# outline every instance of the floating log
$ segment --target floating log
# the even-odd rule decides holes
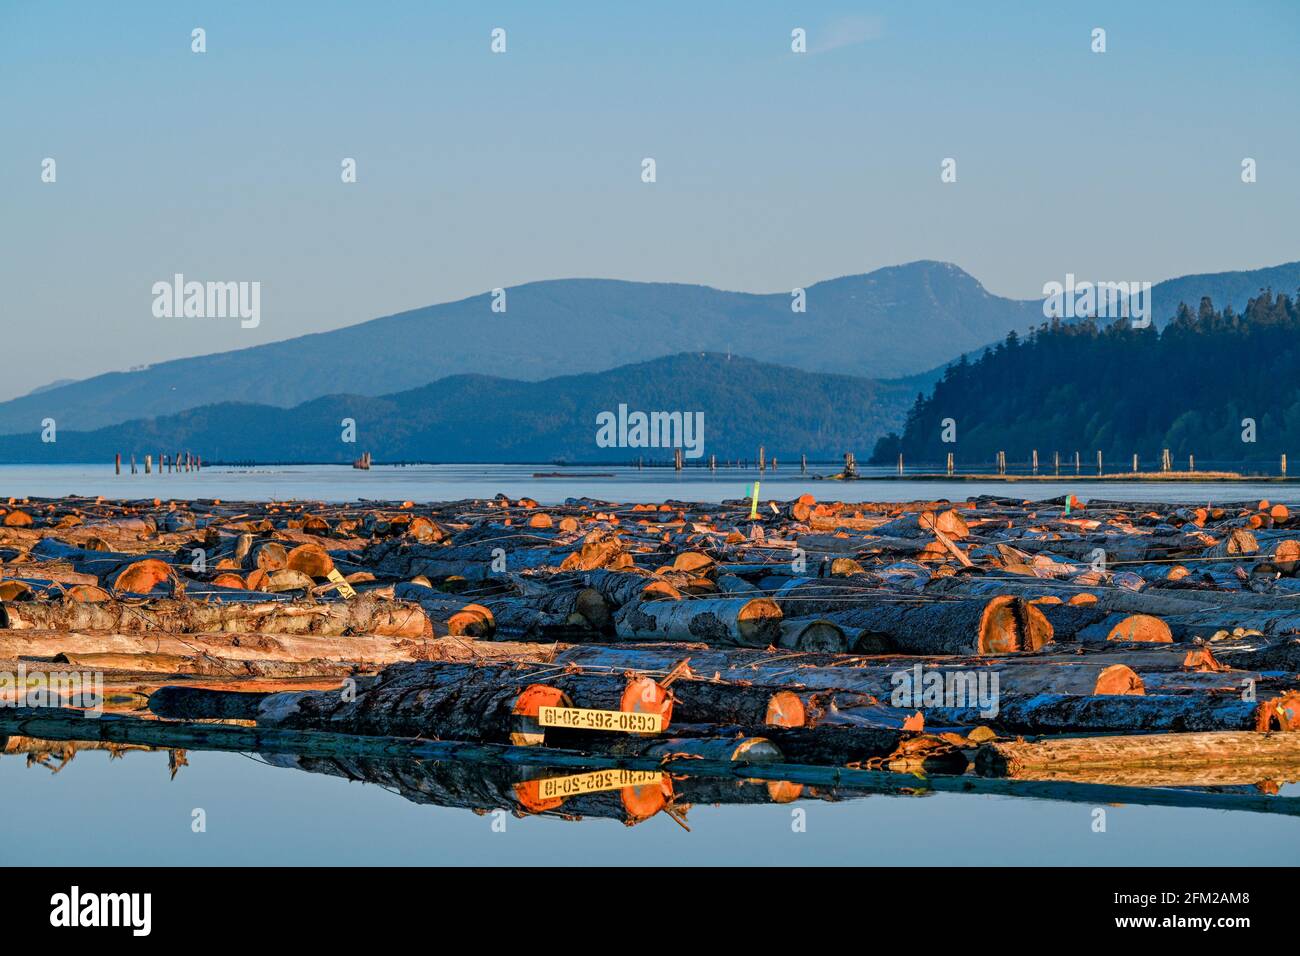
[[[201,720],[231,711],[251,715],[261,725],[379,736],[414,736],[495,742],[540,743],[546,732],[537,725],[538,709],[543,706],[573,707],[658,714],[666,727],[672,712],[672,698],[650,678],[564,673],[480,664],[393,665],[374,680],[358,687],[355,695],[321,692],[274,694],[218,703],[212,694],[187,688],[163,689],[150,697],[150,708],[161,717]]]
[[[1039,649],[1052,640],[1052,625],[1038,608],[1017,597],[1002,595],[987,600],[939,601],[912,603],[901,601],[845,610],[830,616],[836,624],[884,637],[893,651],[913,654],[957,654],[970,655],[1003,654]]]
[[[10,602],[0,603],[0,628],[83,631],[195,633],[209,631],[240,633],[343,635],[368,632],[383,636],[419,638],[433,635],[429,618],[419,605],[364,596],[350,602],[225,604],[156,600],[143,607],[117,601],[92,603]]]
[[[778,643],[781,635],[781,610],[775,602],[767,598],[727,597],[681,601],[639,601],[621,608],[615,618],[615,628],[619,637],[630,640],[692,640],[721,645],[764,647]]]
[[[1225,731],[1128,736],[1094,736],[1044,739],[1033,741],[991,741],[980,745],[975,764],[979,773],[991,776],[1035,777],[1041,779],[1046,775],[1128,769],[1139,767],[1158,768],[1166,781],[1168,772],[1176,768],[1185,774],[1179,778],[1203,780],[1206,767],[1220,769],[1232,764],[1248,767],[1247,783],[1280,776],[1300,777],[1300,734]],[[1149,785],[1187,785],[1166,783]]]

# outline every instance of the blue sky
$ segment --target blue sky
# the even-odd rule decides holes
[[[734,290],[775,291],[921,258],[954,261],[999,294],[1030,298],[1062,276],[1153,281],[1185,273],[1252,268],[1300,259],[1300,109],[1300,4],[1280,3],[624,3],[50,2],[0,0],[0,246],[5,362],[0,399],[47,382],[186,355],[250,346],[523,282],[574,275],[704,283]],[[262,324],[154,319],[150,286],[179,272],[196,279],[261,281]],[[792,28],[807,30],[809,54],[790,53]],[[358,183],[340,183],[342,158],[357,159]],[[489,52],[492,28],[507,30],[507,54]],[[955,157],[959,181],[940,183],[939,163]],[[1240,161],[1257,159],[1258,183],[1240,182]],[[1090,52],[1092,28],[1107,29],[1107,53]],[[641,159],[656,158],[658,182],[641,183]],[[190,52],[192,28],[207,30],[207,53]],[[39,181],[44,157],[57,160],[57,183]]]

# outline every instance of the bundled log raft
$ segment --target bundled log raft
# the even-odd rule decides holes
[[[27,499],[0,505],[0,670],[94,670],[138,712],[186,722],[238,719],[274,731],[557,749],[620,759],[692,755],[700,759],[959,772],[979,751],[981,772],[1031,776],[1049,763],[1104,774],[1098,753],[1127,765],[1221,751],[1273,767],[1291,758],[1294,749],[1248,742],[1300,729],[1300,520],[1268,501],[1204,507],[976,498],[964,502],[820,503],[806,495],[793,502],[752,502],[623,504],[574,498],[554,507],[509,497],[430,504]],[[1080,744],[1100,733],[1125,735],[1113,748]],[[0,691],[21,704],[23,686]]]

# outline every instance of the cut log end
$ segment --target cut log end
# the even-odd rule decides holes
[[[1051,624],[1038,608],[1020,598],[1010,595],[1000,595],[989,601],[981,617],[979,628],[978,649],[980,654],[1003,654],[1037,650],[1052,641],[1053,629]]]
[[[767,709],[766,722],[769,726],[790,727],[801,727],[805,725],[807,718],[806,710],[802,701],[797,694],[790,691],[780,691],[772,695]]]
[[[746,644],[752,646],[764,646],[779,642],[782,613],[777,603],[769,598],[757,598],[747,602],[737,615],[737,629]]]
[[[1167,623],[1154,615],[1135,614],[1124,618],[1113,627],[1107,637],[1108,641],[1163,643],[1173,643],[1172,633]]]
[[[1129,667],[1123,664],[1116,664],[1105,668],[1098,676],[1093,693],[1100,695],[1145,695],[1145,686],[1140,676]]]
[[[662,716],[664,729],[668,727],[671,721],[673,705],[673,698],[670,692],[650,677],[634,677],[629,679],[620,704],[620,709],[628,712],[658,714]]]

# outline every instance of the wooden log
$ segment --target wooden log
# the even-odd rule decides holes
[[[170,600],[156,600],[143,607],[116,601],[93,603],[9,602],[0,603],[0,628],[81,631],[194,633],[215,631],[242,633],[343,635],[366,632],[383,636],[416,638],[433,635],[429,618],[419,605],[382,600],[364,595],[352,601],[309,604],[265,602],[250,604],[208,604]]]
[[[628,640],[694,640],[712,644],[760,647],[774,645],[780,641],[781,610],[775,602],[767,598],[724,597],[678,601],[640,601],[624,606],[615,617],[615,629],[619,637]]]
[[[1078,731],[1103,732],[1163,732],[1243,730],[1264,731],[1273,729],[1292,731],[1300,727],[1300,694],[1289,692],[1280,698],[1257,702],[1183,695],[1105,696],[1038,695],[1027,698],[1002,699],[995,718],[981,717],[977,708],[924,708],[926,719],[959,724],[990,723],[1008,732],[1044,734]]]
[[[440,623],[448,636],[490,637],[495,629],[495,620],[491,610],[481,604],[465,601],[422,585],[402,583],[393,588],[396,599],[416,602],[425,611],[437,631]]]
[[[307,663],[327,661],[377,666],[420,660],[461,662],[484,661],[548,662],[555,657],[555,646],[509,642],[488,642],[459,637],[419,638],[388,637],[375,634],[355,634],[340,642],[338,636],[282,633],[192,633],[173,635],[157,632],[74,632],[23,630],[0,630],[0,659],[106,654],[142,655],[159,654],[178,658],[195,657],[221,662],[272,661]]]
[[[1249,766],[1254,780],[1262,780],[1277,774],[1300,776],[1300,734],[1244,731],[1223,731],[1196,733],[1146,734],[1135,736],[1094,736],[1044,739],[1033,741],[991,741],[981,745],[976,756],[976,770],[983,775],[1024,777],[1063,771],[1116,770],[1138,766],[1157,766],[1162,769],[1218,767],[1234,764]]]
[[[801,727],[809,720],[809,708],[816,705],[792,691],[778,688],[688,679],[676,681],[672,686],[673,712],[679,722],[702,724],[727,724],[758,728],[771,726]]]
[[[969,534],[969,526],[957,508],[938,512],[922,511],[903,515],[893,521],[877,526],[873,533],[881,537],[913,538],[933,535],[936,529],[951,539],[963,539]]]
[[[1011,595],[1002,595],[986,600],[937,601],[918,603],[885,603],[843,611],[829,617],[842,627],[855,627],[886,638],[892,650],[904,653],[981,655],[1014,653],[1041,648],[1052,640],[1052,626],[1037,607]]]
[[[372,682],[359,686],[355,697],[331,692],[288,693],[264,695],[217,704],[213,695],[182,688],[156,693],[149,699],[152,712],[168,718],[202,719],[215,712],[255,713],[259,725],[377,736],[415,736],[524,744],[540,743],[549,734],[536,723],[540,706],[570,706],[661,714],[666,727],[672,714],[672,699],[651,678],[561,673],[555,671],[486,664],[418,664],[391,666]]]
[[[781,635],[778,644],[784,648],[821,653],[847,653],[851,647],[849,638],[841,627],[833,621],[822,617],[810,617],[808,618],[783,618],[781,622]]]

